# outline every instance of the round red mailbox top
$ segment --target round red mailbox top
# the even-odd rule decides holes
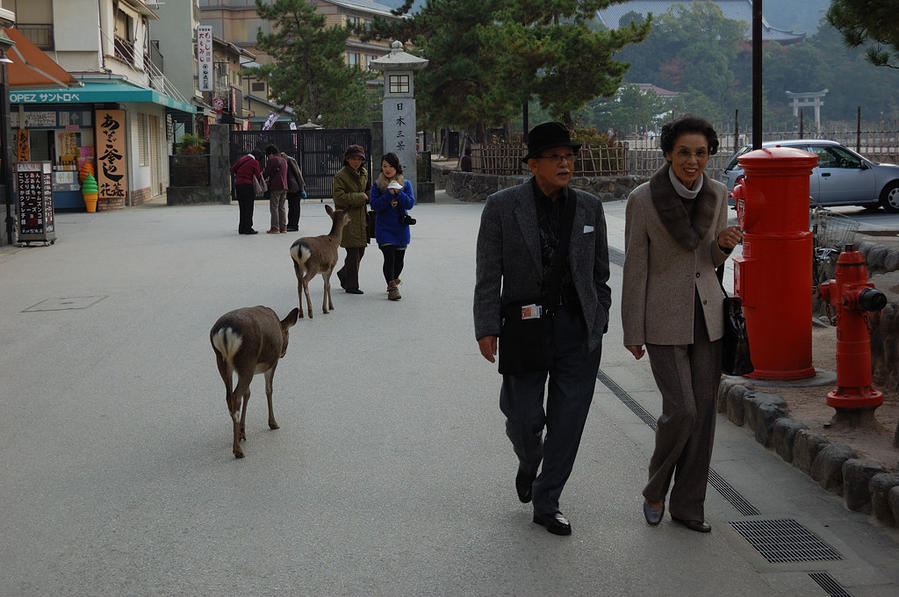
[[[762,172],[773,169],[782,172],[786,170],[806,170],[811,174],[811,169],[817,166],[818,157],[811,153],[797,148],[776,146],[777,147],[753,150],[739,157],[738,164],[747,172]]]

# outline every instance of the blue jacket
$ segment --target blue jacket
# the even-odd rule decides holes
[[[400,217],[407,214],[407,210],[411,209],[415,203],[412,187],[410,181],[404,181],[403,188],[395,195],[385,188],[382,192],[377,182],[371,186],[370,201],[370,207],[376,214],[375,237],[378,244],[392,244],[400,246],[407,246],[410,242],[410,227],[406,225],[400,225]],[[392,207],[391,203],[395,198],[398,203],[396,207]]]

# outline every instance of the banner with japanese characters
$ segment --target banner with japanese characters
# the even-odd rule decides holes
[[[96,147],[98,171],[96,177],[99,189],[99,198],[114,200],[120,203],[125,199],[127,186],[127,169],[125,159],[125,110],[110,110],[104,109],[95,111],[95,123]]]
[[[199,91],[213,91],[213,35],[211,26],[203,25],[197,27],[197,37],[198,75]]]

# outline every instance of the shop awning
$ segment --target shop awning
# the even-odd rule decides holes
[[[21,90],[10,90],[9,97],[11,104],[54,104],[115,103],[130,102],[137,103],[154,103],[175,110],[192,114],[196,114],[196,107],[188,103],[176,99],[152,89],[137,86],[121,81],[111,81],[107,83],[92,82],[86,83],[81,88],[48,88]]]
[[[8,80],[9,86],[13,89],[53,86],[61,88],[76,87],[80,85],[78,81],[30,41],[20,32],[12,27],[2,29],[15,44],[7,53],[8,58],[13,61],[7,65]]]

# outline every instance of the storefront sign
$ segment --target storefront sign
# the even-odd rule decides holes
[[[30,160],[30,155],[29,134],[27,130],[23,129],[16,129],[16,162],[25,162]]]
[[[114,199],[119,200],[124,199],[127,187],[125,152],[125,110],[97,110],[95,114],[98,165],[97,180],[99,188],[99,198]]]
[[[80,92],[75,92],[61,91],[57,92],[10,92],[9,96],[11,104],[30,103],[81,103]]]
[[[212,26],[197,26],[197,39],[199,89],[201,91],[213,91],[213,43]]]
[[[16,187],[18,195],[19,209],[19,232],[20,236],[35,235],[42,235],[53,232],[55,227],[53,209],[51,173],[50,162],[28,162],[16,164]]]

